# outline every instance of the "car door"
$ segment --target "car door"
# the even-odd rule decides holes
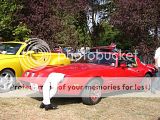
[[[137,62],[136,57],[132,56],[133,57],[129,57],[125,56],[126,57],[122,57],[124,58],[122,59],[123,58],[119,59],[119,64],[117,68],[119,70],[117,70],[118,72],[117,73],[119,77],[124,77],[123,80],[117,79],[123,83],[121,83],[122,85],[125,84],[129,86],[133,86],[138,83],[139,79],[140,81],[139,77],[143,77],[143,72],[142,68],[138,66]],[[126,65],[126,67],[120,67],[121,62],[122,63],[125,63]]]
[[[134,56],[132,57],[126,56],[122,58],[119,57],[117,69],[118,69],[117,76],[122,77],[142,77],[143,75],[142,76],[142,71],[141,67],[138,66],[136,58]],[[124,67],[120,67],[121,62],[122,63],[125,63],[126,65],[126,67],[122,68]]]
[[[120,84],[118,80],[117,82],[117,74],[118,70],[117,72],[118,68],[116,67],[117,61],[117,56],[111,53],[106,54],[103,56],[105,56],[104,59],[103,59],[99,62],[104,65],[103,66],[101,70],[101,75],[103,75],[102,79],[104,80],[103,84],[103,88],[104,87],[108,89],[104,92],[110,93],[111,92],[118,91],[119,89]]]
[[[127,57],[126,62],[127,60],[127,64],[128,70],[126,71],[130,78],[131,77],[143,77],[143,73],[142,75],[143,71],[143,69],[139,66],[138,65],[136,57]]]

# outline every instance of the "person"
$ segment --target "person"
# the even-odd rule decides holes
[[[155,52],[154,58],[155,60],[155,66],[158,71],[156,74],[156,76],[157,78],[152,81],[152,85],[151,86],[152,88],[151,89],[152,93],[155,93],[156,90],[159,89],[160,81],[160,48],[159,46]]]
[[[160,77],[160,47],[156,50],[154,58],[155,60],[155,66],[158,70],[157,75],[157,77]]]
[[[43,100],[40,106],[40,108],[43,108],[41,109],[45,108],[46,112],[48,110],[57,109],[57,105],[56,105],[52,103],[51,105],[50,99],[56,95],[58,89],[58,85],[64,78],[64,74],[60,73],[50,73],[48,77],[43,85],[43,90],[42,88],[43,92]]]

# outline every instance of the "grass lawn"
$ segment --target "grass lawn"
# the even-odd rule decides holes
[[[46,111],[44,109],[40,109],[39,106],[41,102],[41,99],[29,98],[1,98],[0,101],[0,119],[3,120],[54,120],[88,120],[86,119],[93,120],[157,120],[160,116],[160,99],[156,98],[105,98],[98,104],[94,106],[90,106],[84,105],[82,104],[80,99],[76,98],[57,98],[52,100],[52,102],[54,102],[59,105],[59,109],[56,110]]]

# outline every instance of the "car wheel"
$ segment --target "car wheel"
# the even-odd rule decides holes
[[[15,75],[11,70],[7,69],[5,70],[3,70],[0,74],[0,92],[7,92],[11,90],[14,86],[16,84],[16,80]]]
[[[144,76],[147,77],[153,77],[148,73]]]
[[[90,105],[94,105],[100,102],[101,100],[101,98],[102,92],[100,88],[101,87],[97,88],[98,86],[102,86],[102,83],[100,79],[99,78],[95,78],[91,80],[85,87],[82,93],[82,100],[83,104]]]

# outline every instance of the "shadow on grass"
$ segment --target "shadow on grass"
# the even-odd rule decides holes
[[[78,104],[82,103],[82,99],[79,97],[54,97],[51,99],[51,103],[54,103],[58,105],[62,105],[73,104]],[[138,93],[143,91],[134,92],[136,91],[133,90],[129,90],[131,91],[123,91],[111,92],[103,94],[104,97],[101,98],[104,99],[112,96],[113,97],[118,95],[124,95],[130,93]],[[42,101],[44,99],[41,97],[36,97],[30,96],[30,97],[39,101]],[[120,97],[122,96],[118,96]]]
[[[58,105],[64,105],[73,104],[77,104],[82,103],[82,99],[80,98],[68,98],[64,97],[66,98],[53,98],[51,99],[51,103],[54,103]],[[39,101],[42,101],[44,99],[40,97],[35,98],[37,97],[33,97],[31,98],[35,99]]]

